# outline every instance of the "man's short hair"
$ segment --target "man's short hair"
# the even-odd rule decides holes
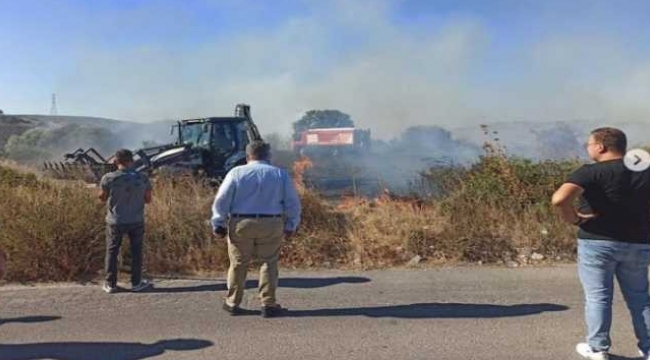
[[[126,164],[133,162],[133,154],[130,150],[126,149],[119,149],[115,154],[115,162],[123,165]]]
[[[246,146],[246,153],[250,158],[260,160],[265,160],[269,158],[270,154],[270,145],[262,141],[257,140],[250,143]]]
[[[601,143],[607,150],[618,153],[623,154],[626,152],[627,145],[627,141],[625,133],[619,129],[610,127],[604,127],[602,128],[598,128],[592,131],[591,134],[596,142]]]

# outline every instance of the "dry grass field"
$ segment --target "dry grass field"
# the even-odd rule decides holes
[[[349,197],[335,203],[326,200],[302,185],[302,174],[309,165],[308,160],[296,161],[293,172],[303,202],[303,220],[297,237],[285,244],[282,254],[282,266],[300,268],[374,268],[405,265],[409,263],[432,264],[468,263],[523,265],[547,261],[572,260],[575,252],[574,229],[558,221],[550,206],[550,195],[570,171],[581,164],[574,162],[533,162],[509,157],[497,148],[487,145],[485,153],[476,164],[468,168],[433,168],[421,174],[422,180],[437,191],[436,197],[398,196],[388,192],[374,199]],[[104,253],[104,206],[96,199],[97,189],[80,182],[58,181],[39,177],[27,169],[4,163],[0,168],[0,247],[7,255],[7,281],[48,281],[95,279],[101,272]],[[215,189],[189,178],[173,178],[157,177],[154,182],[154,202],[147,207],[145,258],[146,272],[158,275],[205,274],[224,270],[228,263],[225,243],[212,237],[208,221]]]

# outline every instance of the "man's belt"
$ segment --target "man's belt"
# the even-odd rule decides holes
[[[278,218],[282,217],[282,214],[230,214],[231,218]]]

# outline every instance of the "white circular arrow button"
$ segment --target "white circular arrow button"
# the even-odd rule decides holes
[[[639,172],[647,170],[650,166],[650,153],[642,149],[632,149],[626,153],[624,159],[624,163],[627,168],[633,171]]]

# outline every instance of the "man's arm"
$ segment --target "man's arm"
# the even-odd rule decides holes
[[[99,194],[98,197],[100,201],[105,202],[108,200],[109,195],[109,191],[104,189],[101,189]]]
[[[146,179],[146,186],[144,194],[144,203],[146,204],[150,204],[152,200],[152,187],[149,179],[148,178],[144,178]]]
[[[99,200],[102,202],[106,202],[108,199],[110,194],[110,190],[108,182],[109,182],[107,177],[105,176],[101,178],[100,185],[100,192],[98,195]]]
[[[236,184],[234,178],[233,171],[228,172],[219,188],[214,200],[212,208],[212,213],[211,222],[213,230],[217,235],[223,237],[226,226],[226,221],[229,213],[236,189]]]
[[[590,214],[588,215],[577,212],[574,207],[573,204],[576,198],[582,194],[584,190],[581,186],[571,183],[563,183],[560,187],[553,195],[551,200],[552,204],[556,209],[561,219],[574,225],[579,225],[589,219],[593,218],[595,216]]]
[[[146,204],[150,204],[152,200],[152,190],[150,189],[146,189],[144,195],[144,203]]]
[[[297,193],[294,183],[289,174],[285,170],[284,183],[284,199],[283,203],[285,216],[286,216],[285,235],[288,237],[292,236],[295,232],[300,222],[300,218],[301,208],[300,199]]]

